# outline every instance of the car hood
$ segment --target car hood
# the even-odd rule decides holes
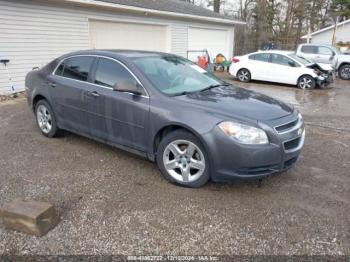
[[[346,53],[342,53],[337,55],[338,61],[342,61],[343,63],[343,61],[350,62],[350,55]]]
[[[256,92],[241,88],[230,86],[224,86],[222,87],[213,88],[208,90],[175,97],[177,99],[185,102],[194,104],[199,106],[210,112],[227,116],[240,118],[241,117],[259,121],[270,120],[280,118],[289,115],[293,112],[294,108],[282,102],[268,96]]]
[[[331,71],[333,70],[333,68],[330,64],[322,63],[318,63],[316,64],[320,66],[322,70]]]
[[[305,66],[308,68],[314,69],[316,68],[326,72],[333,71],[334,69],[331,64],[319,63],[312,63]]]

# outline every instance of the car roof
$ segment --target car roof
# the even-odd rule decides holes
[[[116,57],[130,58],[158,56],[171,55],[173,55],[168,53],[150,51],[136,50],[113,49],[91,49],[89,50],[85,50],[72,52],[67,54],[63,55],[63,57],[75,56],[84,55],[93,55],[102,56]]]
[[[310,43],[305,43],[300,45],[305,46],[322,46],[333,47],[333,45],[329,44],[324,44]]]
[[[294,54],[295,52],[296,51],[286,50],[260,50],[254,53],[272,53],[285,55]]]

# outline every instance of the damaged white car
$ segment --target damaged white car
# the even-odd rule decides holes
[[[314,63],[304,58],[299,57],[294,53],[290,51],[282,51],[272,50],[270,51],[260,51],[242,56],[233,58],[229,71],[232,76],[237,77],[238,80],[242,82],[248,82],[252,80],[256,80],[281,83],[295,85],[302,89],[312,89],[318,86],[325,89],[333,80],[334,69],[329,65],[320,63]]]

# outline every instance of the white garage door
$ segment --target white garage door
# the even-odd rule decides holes
[[[142,24],[118,22],[112,22],[92,20],[89,22],[90,28],[90,32],[91,48],[104,49],[108,48],[117,49],[132,49],[152,51],[158,51],[167,52],[167,30],[166,26]]]
[[[210,29],[190,27],[188,31],[188,50],[200,50],[207,49],[209,53],[211,60],[219,53],[223,54],[226,58],[230,58],[228,42],[230,42],[228,38],[229,34],[228,30],[222,30]],[[188,56],[191,60],[195,59],[194,55],[199,55],[194,53]]]

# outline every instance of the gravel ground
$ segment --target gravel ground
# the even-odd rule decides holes
[[[287,172],[264,179],[261,189],[253,181],[228,184],[218,184],[210,183],[201,189],[190,189],[174,186],[163,179],[154,164],[130,154],[73,134],[50,140],[40,134],[24,98],[10,100],[0,103],[0,207],[17,197],[52,202],[60,213],[61,221],[57,227],[42,238],[35,237],[6,230],[0,223],[0,254],[114,254],[137,255],[153,254],[200,255],[350,255],[350,175],[350,82],[336,81],[334,89],[304,91],[288,86],[278,86],[254,82],[243,86],[281,99],[299,107],[307,123],[307,137],[303,152],[296,166]],[[235,85],[243,85],[235,81]]]

